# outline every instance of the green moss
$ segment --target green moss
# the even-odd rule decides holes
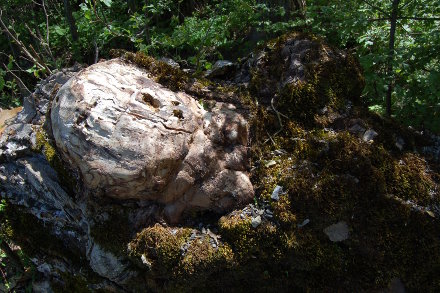
[[[73,195],[76,188],[76,180],[75,176],[72,176],[72,171],[67,168],[65,162],[61,158],[56,149],[53,142],[51,142],[48,136],[44,130],[40,129],[36,135],[36,146],[34,150],[43,154],[50,165],[57,173],[59,179],[62,184],[62,187],[71,195]]]
[[[174,231],[159,224],[157,224],[143,230],[139,233],[136,236],[130,243],[130,255],[139,259],[143,254],[149,263],[150,263],[154,273],[163,276],[170,276],[170,272],[177,266],[181,258],[181,253],[180,248],[185,242],[191,231],[190,229],[181,229],[175,228]]]
[[[325,107],[337,112],[344,109],[348,101],[358,102],[359,98],[364,86],[364,81],[361,68],[356,58],[350,55],[329,57],[328,52],[338,52],[333,48],[331,48],[318,38],[311,35],[293,33],[282,36],[266,45],[266,54],[261,65],[252,72],[250,86],[252,92],[256,95],[275,97],[276,107],[282,109],[282,113],[299,122],[310,124],[323,122],[319,116],[319,111]],[[304,58],[305,80],[290,83],[280,88],[279,81],[283,78],[282,74],[289,70],[288,65],[282,58],[282,52],[287,41],[292,39],[307,39],[311,41],[310,47]]]
[[[188,249],[175,270],[175,276],[170,284],[170,291],[183,292],[193,292],[198,289],[205,287],[213,275],[220,274],[225,270],[231,269],[234,264],[234,255],[231,248],[227,245],[222,244],[217,248],[213,248],[209,240],[209,236],[205,235],[205,237],[191,241]]]
[[[289,266],[288,272],[293,275],[288,281],[302,290],[337,290],[342,282],[347,281],[345,290],[375,289],[386,288],[393,278],[399,277],[408,289],[432,288],[439,285],[434,281],[428,281],[434,271],[439,271],[440,230],[437,220],[405,203],[406,199],[423,207],[438,206],[440,201],[437,193],[439,181],[436,171],[430,170],[429,164],[416,154],[394,152],[395,148],[378,142],[366,143],[357,137],[346,132],[326,133],[319,129],[307,130],[299,124],[290,121],[278,136],[273,138],[274,144],[260,145],[255,155],[261,160],[273,159],[272,151],[281,148],[289,152],[277,159],[277,165],[268,168],[262,163],[254,172],[253,182],[261,199],[270,200],[270,195],[276,185],[280,185],[288,192],[277,201],[271,201],[275,221],[280,224],[279,232],[295,235],[292,248],[288,250],[291,258],[285,257],[279,264]],[[247,242],[250,223],[227,224],[227,229],[236,232],[228,234],[235,254],[239,254],[236,250],[246,251],[254,244],[253,251],[263,249],[263,242]],[[346,221],[350,228],[350,238],[340,245],[330,242],[323,232],[323,228],[342,220]],[[296,225],[309,218],[310,223],[301,229]],[[423,255],[429,255],[433,258],[428,260]],[[386,130],[376,127],[379,133]],[[253,239],[260,236],[252,235]]]
[[[253,257],[263,260],[279,260],[288,249],[292,246],[295,241],[293,235],[289,235],[280,232],[278,228],[270,222],[264,222],[256,228],[253,228],[251,224],[251,217],[246,217],[242,218],[239,213],[222,217],[219,221],[220,232],[222,236],[231,246],[237,258],[237,260],[241,262],[246,261]]]
[[[141,52],[134,53],[126,52],[123,57],[127,60],[134,63],[150,72],[158,83],[162,84],[174,91],[182,90],[188,80],[187,76],[184,72],[177,68],[175,68],[164,62],[155,59]]]

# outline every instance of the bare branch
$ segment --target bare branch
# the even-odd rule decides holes
[[[46,65],[42,65],[41,59],[39,57],[37,53],[33,50],[33,54],[34,52],[35,56],[31,53],[29,51],[26,47],[18,38],[16,32],[12,28],[13,33],[11,32],[3,21],[2,17],[3,11],[4,10],[0,9],[0,24],[3,28],[7,35],[11,37],[18,46],[23,53],[38,67],[42,69],[46,69],[48,73],[51,73],[50,69],[49,71]],[[33,49],[32,46],[30,47]]]
[[[29,94],[33,94],[32,93],[26,86],[22,80],[14,73],[4,64],[3,63],[3,67],[7,70],[6,71],[9,73],[15,78],[20,85],[21,88],[26,90]]]
[[[96,40],[95,38],[93,42],[95,49],[95,58],[94,62],[95,64],[98,63],[99,55],[99,48]]]
[[[52,59],[53,61],[54,59],[54,58],[50,48],[49,35],[49,18],[47,13],[46,8],[44,1],[45,0],[42,0],[42,4],[44,13],[46,18],[46,45],[48,46],[44,46],[47,48],[47,51]]]
[[[433,18],[427,17],[397,17],[397,20],[403,20],[401,19],[412,20],[429,21],[440,21],[440,18],[432,17]],[[374,18],[372,19],[368,19],[368,21],[390,21],[390,18]]]
[[[440,21],[440,17],[398,17],[398,19],[404,19],[413,20],[430,21]]]

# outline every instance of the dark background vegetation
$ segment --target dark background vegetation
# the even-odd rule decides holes
[[[188,0],[84,0],[3,0],[1,5],[0,64],[0,101],[2,109],[20,105],[22,96],[31,92],[35,83],[57,69],[72,65],[76,62],[91,64],[102,58],[109,58],[109,50],[116,48],[143,52],[156,57],[166,56],[201,71],[210,68],[217,59],[228,59],[235,61],[249,52],[259,43],[288,31],[297,30],[315,33],[325,38],[330,44],[352,51],[359,56],[367,80],[363,96],[371,110],[392,116],[407,125],[436,132],[440,132],[440,2],[431,0],[357,0],[351,1],[305,0],[228,0],[224,1]]]

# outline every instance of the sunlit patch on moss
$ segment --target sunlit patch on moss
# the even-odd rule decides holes
[[[141,52],[134,53],[126,52],[122,57],[131,62],[132,62],[151,73],[157,82],[166,86],[174,91],[182,90],[188,79],[187,75],[184,72],[177,68],[175,68],[164,62],[155,59]]]
[[[134,257],[141,258],[143,255],[146,263],[147,261],[156,274],[165,276],[170,273],[173,268],[177,266],[180,260],[181,256],[180,248],[185,242],[191,231],[190,229],[180,229],[176,228],[173,230],[167,228],[159,224],[154,225],[154,226],[146,228],[136,235],[136,236],[130,243],[130,255]]]

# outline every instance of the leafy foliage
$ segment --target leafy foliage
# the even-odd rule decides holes
[[[362,0],[352,1],[349,6],[343,1],[326,1],[318,0],[309,2],[307,13],[309,28],[315,33],[326,36],[329,41],[336,45],[350,49],[356,50],[365,72],[366,86],[364,93],[370,104],[370,108],[379,112],[384,112],[384,100],[388,85],[391,81],[395,84],[392,99],[395,117],[407,124],[418,127],[425,127],[436,132],[440,131],[440,84],[434,80],[439,80],[440,66],[439,57],[440,44],[439,39],[440,5],[437,1],[415,0],[400,1],[396,35],[394,57],[392,61],[393,71],[387,73],[387,61],[390,25],[389,20],[392,1],[368,1]]]
[[[110,49],[138,50],[153,56],[169,56],[179,61],[186,61],[198,71],[210,68],[212,63],[218,59],[239,57],[245,55],[258,42],[292,30],[308,31],[326,37],[329,42],[356,52],[365,71],[366,85],[364,95],[367,99],[371,110],[383,113],[386,93],[389,85],[393,84],[392,105],[394,116],[409,125],[440,131],[440,62],[440,36],[439,25],[440,5],[437,1],[421,0],[400,0],[394,53],[391,62],[389,58],[390,18],[392,1],[367,0],[356,0],[347,5],[346,1],[311,0],[307,2],[307,9],[297,12],[287,5],[288,1],[229,0],[223,1],[157,0],[152,1],[86,0],[79,3],[70,3],[74,22],[79,38],[75,41],[64,3],[52,0],[40,1],[21,0],[17,1],[5,1],[1,17],[5,25],[27,50],[46,66],[39,66],[24,54],[22,46],[4,31],[0,36],[0,66],[0,94],[2,107],[11,107],[19,104],[19,92],[23,93],[23,87],[17,79],[21,78],[28,87],[47,74],[47,69],[60,68],[76,62],[95,63],[100,57],[107,58]],[[11,64],[9,56],[13,56],[15,63]],[[393,71],[388,71],[390,63]]]

